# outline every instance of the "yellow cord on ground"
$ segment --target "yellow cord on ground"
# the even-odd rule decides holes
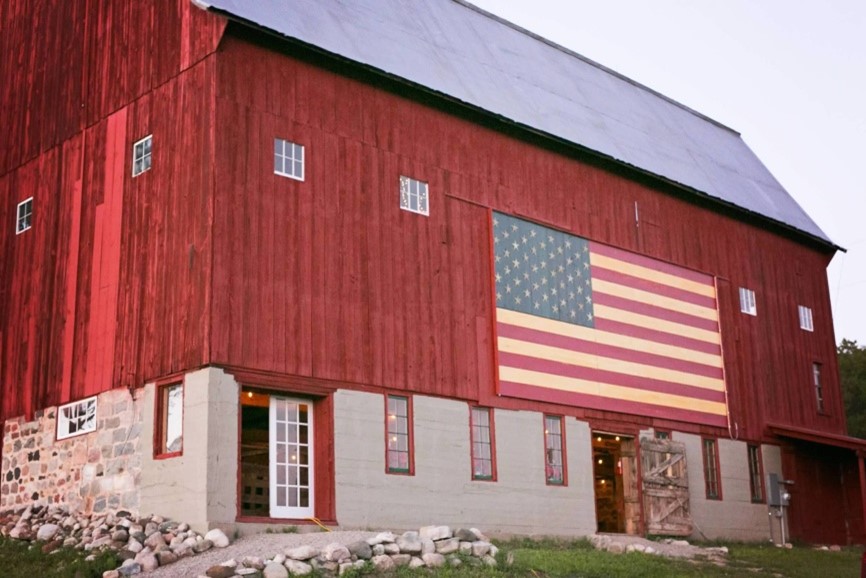
[[[331,530],[327,527],[317,518],[313,517],[306,518],[316,524],[325,531],[327,532],[331,532]]]

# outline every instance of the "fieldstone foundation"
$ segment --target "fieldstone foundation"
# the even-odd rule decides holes
[[[65,505],[71,510],[89,515],[122,510],[137,512],[139,505],[139,481],[141,469],[140,441],[142,417],[141,402],[126,389],[117,389],[97,395],[97,429],[93,432],[62,440],[56,440],[56,406],[37,412],[34,421],[25,421],[23,417],[6,420],[3,432],[3,456],[0,474],[0,510],[19,508],[32,502]]]

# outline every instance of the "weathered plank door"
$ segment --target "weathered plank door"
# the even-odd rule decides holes
[[[639,534],[641,514],[640,510],[638,469],[636,455],[636,440],[632,438],[622,439],[620,457],[622,465],[623,505],[625,533],[633,535]]]
[[[692,523],[690,513],[688,481],[686,457],[684,443],[669,440],[641,438],[641,459],[643,483],[644,509],[648,534],[686,536],[692,534]]]

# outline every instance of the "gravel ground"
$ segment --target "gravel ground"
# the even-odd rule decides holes
[[[242,537],[225,548],[221,549],[213,548],[204,553],[183,559],[149,573],[139,574],[151,578],[192,578],[204,574],[207,569],[233,558],[239,562],[246,556],[257,556],[267,559],[287,549],[302,545],[309,545],[320,548],[336,541],[344,545],[376,535],[379,532],[351,531],[335,531],[333,532],[319,532],[288,534],[259,534]]]

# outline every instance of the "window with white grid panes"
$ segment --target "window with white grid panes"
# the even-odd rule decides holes
[[[804,306],[798,306],[799,324],[801,329],[808,331],[814,331],[812,311],[811,308]]]
[[[387,395],[386,433],[387,437],[387,472],[394,473],[412,474],[412,466],[411,459],[411,422],[409,398],[401,396]]]
[[[96,416],[97,404],[97,400],[94,396],[83,400],[63,405],[58,408],[57,416],[57,439],[59,440],[95,431],[97,422]]]
[[[282,139],[276,138],[274,142],[274,173],[278,175],[302,181],[304,180],[304,147],[305,146]]]
[[[822,367],[820,363],[813,363],[812,370],[813,368],[813,382],[815,390],[817,410],[822,413],[825,411],[825,407],[823,391],[822,376]]]
[[[133,144],[133,155],[132,176],[135,177],[151,169],[152,163],[152,135],[149,135]]]
[[[400,207],[405,210],[419,214],[429,216],[429,207],[428,184],[405,176],[400,176],[399,187],[400,185]]]
[[[18,202],[16,213],[16,234],[19,234],[31,228],[32,224],[33,197],[31,197],[19,203]]]
[[[472,478],[478,480],[493,480],[495,476],[494,467],[494,447],[491,409],[482,407],[472,407],[470,417],[472,452]]]
[[[739,290],[740,304],[741,312],[747,314],[754,316],[757,314],[755,292],[749,289],[741,287]]]

